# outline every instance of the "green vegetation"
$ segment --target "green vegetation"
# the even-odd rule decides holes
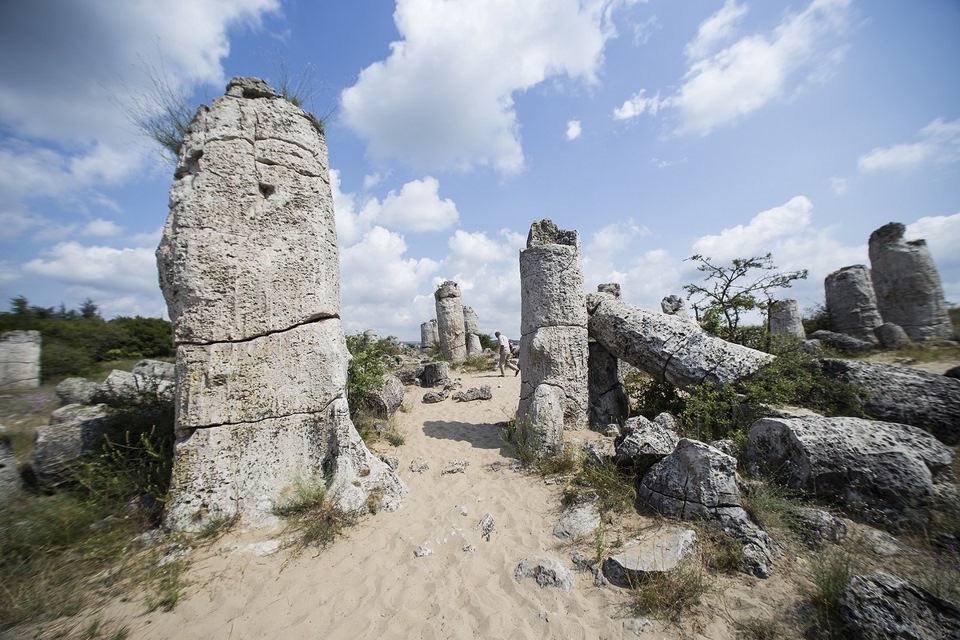
[[[564,491],[564,505],[570,505],[595,498],[600,514],[625,512],[633,507],[636,500],[635,476],[621,472],[613,462],[606,462],[599,464],[592,462],[585,462]]]
[[[170,358],[175,355],[170,322],[158,318],[120,317],[104,321],[95,303],[88,298],[78,310],[67,310],[62,304],[59,309],[32,306],[23,295],[11,299],[11,312],[0,312],[0,333],[13,330],[36,330],[41,332],[41,378],[43,382],[54,381],[70,376],[92,376],[100,362],[122,359]]]
[[[837,639],[845,637],[847,632],[840,616],[839,602],[847,585],[856,571],[855,557],[847,550],[839,547],[831,547],[814,556],[811,571],[812,586],[808,595],[814,607],[817,627],[821,638]]]
[[[699,255],[692,256],[687,259],[698,263],[697,270],[705,274],[704,284],[692,283],[684,286],[688,300],[697,297],[692,305],[697,320],[708,330],[726,340],[747,345],[748,333],[740,325],[744,315],[753,310],[759,310],[766,313],[772,301],[774,290],[792,287],[793,281],[806,279],[808,273],[806,269],[790,272],[780,272],[773,262],[772,253],[767,255],[732,259],[730,266],[714,263],[710,257]]]
[[[483,355],[483,353],[475,353],[477,354],[468,355],[464,361],[460,364],[463,370],[477,372],[488,371],[494,367],[495,361],[488,356]]]
[[[688,561],[676,570],[660,573],[650,573],[642,580],[631,586],[629,610],[633,616],[650,616],[668,620],[675,623],[679,622],[692,607],[700,603],[702,596],[710,591],[711,579],[700,562]]]
[[[500,439],[505,448],[518,459],[523,467],[534,470],[544,476],[553,475],[564,475],[572,473],[576,470],[579,461],[574,453],[567,448],[549,455],[540,455],[540,430],[526,415],[510,420],[502,424],[500,432]]]
[[[370,343],[362,333],[357,333],[345,336],[347,347],[352,359],[348,367],[347,394],[351,416],[355,417],[366,409],[366,397],[381,385],[386,370],[385,359],[393,355],[395,339],[389,338]]]
[[[356,521],[356,514],[345,513],[329,500],[326,488],[323,482],[312,483],[297,482],[290,489],[289,494],[274,507],[274,514],[285,519],[289,529],[297,533],[297,545],[301,548],[309,546],[326,546],[339,536],[344,529]]]

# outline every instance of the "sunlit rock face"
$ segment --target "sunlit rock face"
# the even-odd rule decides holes
[[[170,211],[157,254],[161,288],[167,301],[177,346],[175,459],[166,522],[173,529],[196,530],[213,519],[239,516],[250,522],[270,521],[273,507],[296,481],[326,483],[342,508],[361,509],[371,498],[386,510],[397,508],[407,489],[388,467],[368,452],[350,420],[345,391],[349,357],[339,316],[339,263],[326,145],[321,125],[307,113],[282,98],[260,79],[234,78],[227,87],[226,95],[199,109],[182,146],[170,193]]]

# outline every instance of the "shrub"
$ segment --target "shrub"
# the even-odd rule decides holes
[[[368,342],[361,332],[353,335],[345,336],[347,347],[352,359],[348,367],[347,392],[348,403],[351,416],[356,416],[365,410],[366,397],[382,384],[383,376],[386,371],[384,356],[389,354],[386,348],[390,339],[381,340],[376,342]]]
[[[609,461],[602,464],[585,463],[565,491],[564,500],[565,504],[569,505],[589,497],[595,497],[598,501],[597,506],[601,513],[626,511],[634,505],[636,498],[635,477],[621,472],[614,463]]]

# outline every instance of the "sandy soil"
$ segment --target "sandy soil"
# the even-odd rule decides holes
[[[369,516],[324,550],[297,551],[284,546],[285,535],[279,527],[254,529],[239,526],[211,546],[195,550],[180,601],[172,611],[145,613],[142,597],[110,602],[97,611],[84,612],[85,621],[98,617],[110,628],[127,628],[130,640],[180,638],[324,638],[332,640],[354,638],[707,638],[718,639],[742,637],[738,621],[775,620],[798,605],[797,568],[785,557],[773,578],[761,581],[747,576],[710,576],[715,590],[679,625],[629,616],[626,589],[594,586],[592,574],[578,571],[572,591],[540,587],[530,579],[518,583],[513,574],[520,560],[532,555],[549,555],[571,567],[570,552],[580,549],[588,558],[595,555],[593,539],[574,545],[559,542],[551,533],[559,515],[562,483],[519,471],[500,442],[497,423],[509,419],[515,411],[521,378],[490,373],[462,374],[464,388],[490,384],[494,396],[491,401],[421,403],[422,389],[408,386],[405,403],[409,410],[398,413],[396,419],[407,440],[399,449],[383,445],[382,451],[400,457],[399,473],[411,490],[400,511]],[[636,517],[630,522],[608,524],[607,540],[655,523]],[[477,524],[488,513],[497,523],[489,541],[482,538]],[[464,473],[441,474],[449,462],[460,459],[470,462]],[[424,473],[410,472],[410,462],[419,456],[430,462]],[[782,627],[781,637],[799,637],[799,630]],[[417,557],[413,551],[426,546],[433,554]]]

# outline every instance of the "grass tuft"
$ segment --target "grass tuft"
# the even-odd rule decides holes
[[[815,556],[811,568],[812,587],[809,592],[809,598],[814,607],[817,629],[821,637],[833,639],[843,638],[847,633],[840,614],[839,602],[856,569],[855,557],[849,551],[840,547],[832,547]]]
[[[274,507],[274,514],[285,519],[289,528],[296,533],[297,545],[302,548],[315,545],[323,548],[337,538],[345,528],[356,522],[356,516],[343,511],[329,500],[326,488],[321,484],[297,482],[292,487],[288,496]]]
[[[700,602],[703,595],[710,591],[710,582],[708,574],[698,562],[691,561],[670,572],[649,574],[637,584],[632,585],[629,606],[631,613],[637,616],[650,616],[678,623],[687,612]]]

